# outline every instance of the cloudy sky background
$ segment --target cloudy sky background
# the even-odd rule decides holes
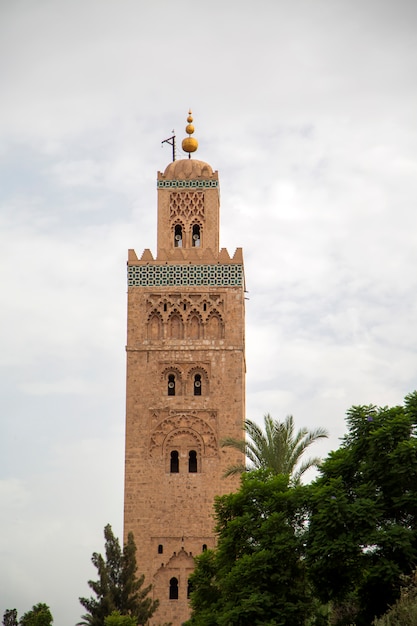
[[[353,404],[395,405],[417,386],[417,38],[417,4],[412,0],[280,0],[191,2],[166,0],[3,0],[0,4],[0,308],[1,422],[0,445],[0,614],[15,606],[21,614],[40,601],[50,605],[57,626],[73,626],[83,612],[77,597],[88,594],[87,580],[97,573],[89,562],[93,550],[103,551],[103,527],[110,522],[117,536],[122,536],[127,249],[156,248],[156,173],[171,161],[171,150],[160,143],[175,129],[180,147],[188,108],[192,107],[199,146],[197,156],[219,171],[221,187],[221,247],[244,249],[247,287],[247,416],[261,420],[265,411],[280,419],[292,412],[299,427],[326,426],[332,436],[315,450],[322,455],[337,447],[345,429],[345,411]]]

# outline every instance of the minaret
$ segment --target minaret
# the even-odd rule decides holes
[[[237,490],[239,477],[223,478],[227,467],[244,461],[239,452],[219,445],[225,437],[242,438],[245,409],[244,296],[244,274],[242,249],[238,248],[231,258],[226,249],[219,250],[219,175],[206,163],[190,157],[198,148],[190,110],[182,146],[189,158],[173,161],[157,178],[158,208],[157,258],[147,248],[139,259],[134,250],[129,250],[128,265],[127,380],[124,533],[133,532],[137,548],[139,572],[145,574],[145,584],[153,584],[153,597],[159,599],[161,605],[150,624],[155,625],[167,622],[180,626],[190,615],[188,577],[194,568],[194,556],[215,545],[213,506],[215,496]]]

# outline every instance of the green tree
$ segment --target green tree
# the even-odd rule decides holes
[[[417,562],[417,391],[405,398],[404,406],[378,408],[374,406],[354,406],[347,413],[348,432],[338,450],[330,454],[321,466],[320,476],[311,487],[311,513],[307,549],[307,562],[316,591],[322,602],[331,601],[336,613],[340,614],[340,620],[334,623],[368,626],[377,617],[381,616],[399,597],[403,575],[409,575]]]
[[[104,621],[105,626],[137,626],[138,623],[136,618],[127,615],[123,615],[118,611],[113,611],[110,616],[106,617]]]
[[[104,528],[105,546],[105,559],[100,553],[93,553],[92,561],[98,572],[99,580],[87,582],[97,598],[79,598],[81,604],[87,611],[79,625],[104,626],[106,617],[110,616],[115,611],[119,611],[122,616],[129,616],[135,619],[137,624],[145,624],[155,611],[159,603],[147,597],[151,589],[151,585],[142,589],[144,581],[144,575],[137,577],[136,547],[132,533],[129,533],[127,542],[122,550],[118,540],[114,535],[110,524]]]
[[[17,614],[17,610],[15,609],[7,609],[4,614],[3,616],[3,620],[2,622],[3,626],[18,626]]]
[[[53,619],[52,615],[49,608],[45,603],[39,603],[33,606],[31,610],[25,613],[21,618],[19,622],[19,626],[51,626]]]
[[[413,575],[405,579],[400,598],[393,607],[390,608],[386,614],[373,622],[374,626],[416,626],[417,622],[417,571]]]
[[[205,552],[196,559],[196,568],[190,579],[192,587],[191,599],[192,615],[187,626],[253,626],[259,624],[297,626],[304,624],[311,611],[312,606],[303,558],[303,539],[305,531],[304,503],[305,499],[305,486],[289,488],[288,477],[283,475],[273,476],[264,472],[250,472],[243,476],[241,489],[236,493],[217,498],[215,504],[218,540],[218,548]]]
[[[221,443],[222,446],[229,446],[245,453],[250,465],[246,466],[241,464],[232,466],[226,471],[226,476],[232,475],[255,469],[262,469],[267,470],[274,474],[288,474],[294,483],[299,482],[300,478],[309,468],[317,466],[321,460],[317,457],[302,460],[303,455],[312,444],[319,439],[328,437],[327,430],[320,428],[310,431],[305,427],[295,432],[293,415],[287,416],[283,423],[275,420],[267,413],[264,417],[264,430],[251,420],[245,420],[244,426],[248,439],[225,438]]]

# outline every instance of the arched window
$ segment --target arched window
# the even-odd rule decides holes
[[[195,450],[191,450],[189,453],[189,473],[196,473],[197,471],[197,454]]]
[[[175,451],[171,451],[170,460],[170,473],[179,473],[179,455],[178,451],[174,450]]]
[[[178,579],[174,577],[173,576],[170,580],[169,587],[169,599],[173,600],[177,600],[178,598]]]
[[[174,246],[177,247],[182,247],[182,239],[183,241],[182,232],[182,226],[177,224],[175,227],[174,232]]]
[[[192,230],[192,246],[195,247],[200,247],[200,226],[196,224],[194,224]]]
[[[187,586],[187,599],[191,598],[190,597],[191,592],[193,591],[192,584],[189,578]]]
[[[175,375],[173,374],[169,374],[168,377],[168,396],[175,396]]]
[[[201,375],[199,374],[195,374],[194,379],[194,395],[197,396],[202,395],[202,386]]]
[[[158,546],[158,554],[162,554],[163,552],[163,546],[164,545],[160,544]]]
[[[202,549],[203,552],[207,551],[207,544],[203,544]]]

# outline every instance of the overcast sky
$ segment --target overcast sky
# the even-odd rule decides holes
[[[353,404],[396,405],[417,386],[417,3],[413,0],[213,0],[209,2],[177,0],[0,0],[0,338],[1,390],[0,484],[0,618],[6,608],[17,608],[20,615],[39,601],[50,605],[57,626],[74,626],[83,612],[77,597],[89,594],[87,580],[97,575],[89,560],[93,551],[103,551],[103,528],[107,522],[122,537],[126,307],[126,261],[128,248],[156,250],[156,175],[171,161],[171,148],[160,144],[175,129],[180,147],[189,106],[193,111],[199,158],[219,171],[221,190],[221,247],[243,247],[247,288],[247,417],[260,420],[266,411],[281,419],[292,412],[298,427],[328,427],[331,437],[314,451],[323,455],[337,447],[345,429],[345,411]]]

